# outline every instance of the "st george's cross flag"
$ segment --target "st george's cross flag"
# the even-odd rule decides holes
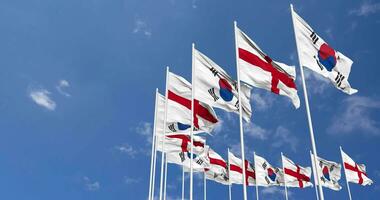
[[[341,190],[342,187],[339,185],[339,181],[341,177],[341,165],[338,163],[331,161],[326,160],[319,157],[317,157],[317,170],[319,177],[319,183],[323,186],[333,190],[337,191]],[[314,166],[314,157],[312,153],[311,155],[310,153],[313,166]]]
[[[368,185],[370,185],[374,182],[367,176],[366,172],[366,168],[364,164],[358,164],[353,160],[342,150],[341,151],[341,152],[345,174],[347,181],[350,182],[365,186]]]
[[[208,153],[208,159],[209,157],[210,164],[209,168],[206,168],[205,170],[206,178],[222,184],[227,185],[229,184],[227,168],[227,162],[217,153],[212,149],[210,147]]]
[[[186,131],[190,128],[191,122],[191,109],[192,85],[188,81],[181,77],[173,73],[169,72],[168,77],[168,91],[167,114],[167,121],[168,123],[172,122],[177,123],[176,126],[169,126],[168,128],[173,132],[182,132]],[[194,118],[194,127],[197,132],[206,132],[210,133],[218,121],[217,117],[212,107],[195,99],[194,100],[194,110],[193,114]]]
[[[254,157],[255,166],[256,178],[256,182],[258,186],[265,186],[263,187],[272,186],[279,186],[284,184],[284,176],[282,168],[274,167],[264,158],[255,154]]]
[[[333,83],[335,87],[344,92],[351,95],[357,92],[357,90],[352,88],[349,83],[348,80],[353,62],[352,60],[341,53],[335,50],[320,37],[296,12],[292,10],[293,22],[298,51],[299,58],[300,64],[310,69],[328,79]]]
[[[191,140],[190,135],[186,134],[171,133],[165,135],[165,141],[163,141],[164,136],[157,136],[157,150],[159,151],[168,153],[173,152],[186,152],[191,150]],[[197,152],[196,153],[204,151],[205,145],[205,141],[202,137],[194,135],[193,138],[193,152]],[[163,144],[163,149],[162,147]]]
[[[296,75],[295,66],[289,66],[283,63],[277,62],[273,60],[258,47],[246,34],[236,27],[235,34],[237,44],[238,58],[238,64],[240,72],[240,80],[249,84],[255,87],[265,89],[274,93],[286,96],[290,98],[295,108],[299,108],[300,102],[297,92],[295,81]]]
[[[238,86],[237,81],[233,80],[223,69],[210,59],[199,51],[194,48],[194,80],[193,84],[196,89],[194,93],[194,98],[207,104],[211,106],[226,110],[226,111],[239,113],[239,109]],[[251,87],[243,83],[242,82],[241,89],[242,113],[243,117],[246,121],[250,121],[251,114],[250,95]]]
[[[291,160],[288,158],[284,156],[282,156],[283,167],[284,171],[284,181],[286,182],[286,186],[289,187],[296,187],[301,188],[310,187],[314,185],[311,183],[311,168],[309,167],[303,167],[296,164]]]
[[[193,151],[193,157],[192,159],[190,151],[182,152],[174,152],[168,153],[166,154],[168,163],[178,164],[179,165],[183,166],[186,171],[190,171],[191,165],[193,166],[193,171],[203,172],[205,168],[209,167],[209,160],[207,155],[208,153],[208,146],[206,146],[202,151],[195,153]]]
[[[228,160],[229,168],[229,173],[230,183],[233,184],[243,184],[243,174],[242,165],[243,163],[241,159],[234,156],[230,151],[228,156],[229,162]],[[246,176],[244,182],[246,185],[253,186],[256,184],[256,180],[254,167],[249,161],[245,160],[244,165],[245,163],[245,174]]]

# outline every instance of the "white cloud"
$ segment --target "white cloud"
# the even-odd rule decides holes
[[[135,178],[129,177],[125,177],[124,180],[125,183],[128,184],[136,184],[141,182],[141,178]]]
[[[259,190],[263,195],[268,196],[279,195],[284,196],[285,194],[285,192],[284,187],[264,187],[260,190]],[[292,194],[288,189],[288,197],[292,195]]]
[[[90,177],[89,179],[86,175],[84,178],[83,176],[83,180],[85,185],[85,189],[89,191],[96,191],[100,189],[100,183],[98,181],[94,181],[90,180]]]
[[[257,139],[264,140],[268,138],[268,136],[270,133],[269,131],[261,127],[260,126],[253,123],[245,123],[244,126],[244,133],[252,137]]]
[[[373,3],[369,1],[363,1],[360,6],[359,8],[355,9],[349,11],[349,14],[353,14],[359,16],[368,16],[368,15],[376,13],[380,11],[380,3]]]
[[[152,143],[153,125],[151,123],[147,122],[142,122],[136,127],[135,131],[142,136],[146,138],[146,139],[149,143],[150,144]]]
[[[332,85],[328,79],[323,77],[323,76],[316,73],[306,68],[304,68],[304,72],[307,90],[310,93],[319,95],[321,94],[325,94],[326,90],[329,86],[330,83],[332,87]],[[298,85],[302,87],[301,76],[297,79],[298,81]]]
[[[198,7],[197,4],[197,0],[192,0],[192,8],[195,9]]]
[[[142,34],[147,37],[151,37],[152,36],[152,32],[151,31],[148,27],[147,23],[141,19],[136,19],[135,21],[135,25],[133,31],[131,31],[135,34]]]
[[[273,141],[272,146],[277,148],[281,147],[286,146],[290,147],[291,150],[295,152],[299,141],[298,140],[288,129],[282,126],[278,126],[274,134],[274,138]]]
[[[324,31],[325,33],[329,38],[330,39],[334,39],[333,33],[332,32],[332,28],[328,28]]]
[[[57,91],[62,95],[68,97],[72,96],[68,93],[64,91],[64,89],[70,87],[70,85],[68,81],[66,80],[60,80],[57,86],[56,87]]]
[[[29,93],[30,98],[37,104],[51,111],[54,111],[56,107],[56,103],[49,97],[50,93],[48,90],[44,89],[31,89]]]
[[[253,90],[251,97],[251,99],[253,102],[253,110],[264,111],[270,108],[275,100],[273,94],[270,93],[272,92],[264,91]]]
[[[138,151],[134,149],[131,145],[127,144],[122,144],[124,145],[116,146],[115,145],[115,149],[119,151],[120,153],[127,154],[129,157],[134,158],[135,156],[138,152]]]
[[[213,130],[213,134],[216,135],[220,133],[223,129],[223,127],[224,121],[220,118],[219,117],[218,122],[214,128]]]
[[[380,135],[379,123],[371,117],[371,113],[376,111],[380,109],[380,100],[375,100],[368,97],[358,96],[350,96],[343,101],[343,105],[334,117],[332,122],[327,131],[331,134],[345,134],[350,133],[356,131],[361,134],[365,133],[375,135]]]

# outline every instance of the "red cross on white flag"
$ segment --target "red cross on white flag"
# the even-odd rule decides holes
[[[233,155],[230,151],[229,153],[229,162],[230,172],[229,176],[230,178],[230,183],[241,184],[243,184],[243,179],[242,160]],[[245,167],[246,173],[245,171],[246,176],[245,180],[245,184],[251,186],[255,185],[256,183],[255,171],[253,165],[251,165],[246,159],[245,161]]]
[[[368,178],[366,172],[366,168],[364,164],[358,164],[353,160],[344,152],[341,150],[342,157],[343,163],[344,168],[347,181],[365,186],[367,185],[371,185],[373,182],[372,180]]]
[[[303,188],[313,186],[313,185],[310,180],[311,180],[311,168],[309,167],[303,167],[296,164],[291,160],[288,158],[284,156],[282,156],[283,165],[284,171],[284,177],[286,184],[287,187],[296,187]]]

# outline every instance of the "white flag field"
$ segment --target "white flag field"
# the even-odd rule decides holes
[[[286,186],[289,187],[296,187],[301,188],[310,187],[314,185],[311,183],[311,168],[309,167],[303,167],[299,165],[294,163],[293,161],[288,158],[284,156],[282,156],[283,165],[284,171],[284,181],[286,182]]]
[[[348,80],[353,62],[352,60],[341,53],[335,50],[320,37],[295,11],[292,12],[294,28],[299,56],[300,64],[329,79],[335,86],[335,87],[348,94],[353,94],[357,92],[357,90],[352,88],[349,83]]]
[[[243,163],[241,159],[236,157],[235,155],[230,152],[228,152],[229,166],[229,173],[230,183],[237,184],[243,184],[243,174],[242,165]],[[245,176],[244,184],[251,186],[255,185],[256,184],[255,177],[255,173],[254,166],[250,164],[246,159],[244,163],[245,165],[245,172],[246,178]]]
[[[194,98],[199,100],[211,106],[223,109],[229,112],[234,112],[239,114],[239,108],[238,87],[237,81],[233,80],[223,69],[210,59],[199,51],[194,48],[194,71],[195,75],[193,84],[196,89],[194,93]],[[249,123],[252,114],[250,102],[250,95],[251,87],[245,84],[241,84],[241,92],[242,110],[243,118]]]

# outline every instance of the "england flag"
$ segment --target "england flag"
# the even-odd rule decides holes
[[[193,53],[194,61],[194,82],[193,84],[196,89],[193,97],[211,106],[226,110],[226,111],[231,112],[239,113],[239,107],[238,86],[237,81],[233,80],[223,69],[210,59],[199,51],[194,49]],[[244,119],[249,122],[252,113],[250,103],[250,95],[251,87],[243,83],[242,82],[241,87],[242,115]]]
[[[254,186],[256,184],[256,180],[254,166],[246,160],[245,159],[244,165],[245,163],[245,173],[246,177],[243,183],[243,175],[242,165],[243,163],[241,159],[236,157],[230,151],[228,157],[229,161],[229,173],[230,183],[239,184],[245,184],[250,186]]]
[[[351,95],[357,92],[357,90],[352,88],[349,83],[348,80],[353,62],[352,60],[341,53],[335,50],[320,37],[292,8],[292,16],[296,40],[297,45],[300,64],[329,79],[333,83],[335,87],[344,92]]]
[[[352,159],[341,149],[341,155],[342,157],[345,174],[347,181],[350,182],[358,184],[363,186],[370,185],[374,182],[369,178],[368,177],[366,172],[366,168],[364,164],[358,164]]]
[[[217,153],[212,149],[210,147],[208,153],[208,159],[209,157],[210,164],[209,168],[206,168],[205,170],[206,178],[222,184],[227,185],[229,184],[229,181],[227,167],[227,162]]]
[[[284,156],[282,156],[283,167],[284,171],[284,180],[287,187],[295,187],[302,188],[314,186],[311,182],[311,168],[309,167],[303,167],[299,165],[294,163],[293,161],[288,158]]]
[[[266,54],[243,32],[237,27],[235,27],[235,32],[238,64],[240,72],[240,80],[245,82],[255,87],[265,89],[274,93],[286,96],[290,98],[295,108],[299,108],[300,104],[300,100],[297,93],[297,88],[295,83],[296,73],[294,66],[289,66],[283,63],[277,62],[273,60]]]

